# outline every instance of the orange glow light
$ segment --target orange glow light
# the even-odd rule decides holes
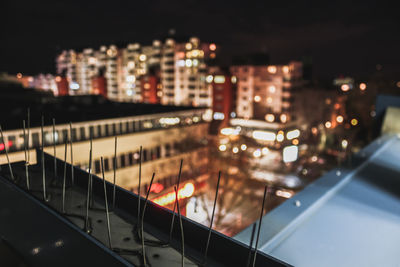
[[[216,45],[212,43],[212,44],[209,45],[209,49],[212,51],[215,51],[216,49]]]
[[[166,206],[167,205],[175,202],[175,197],[176,199],[175,192],[171,192],[154,199],[153,202],[155,203],[162,206]],[[194,184],[192,183],[186,183],[184,187],[178,190],[178,200],[187,198],[192,196],[195,190]]]

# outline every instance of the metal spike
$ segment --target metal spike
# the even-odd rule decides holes
[[[184,247],[184,234],[182,221],[179,204],[178,194],[178,190],[176,186],[174,186],[175,194],[175,201],[177,208],[178,215],[180,224],[181,238],[182,249],[181,256],[182,254],[181,262],[181,266],[184,267],[184,254],[185,256]]]
[[[42,172],[43,193],[43,197],[44,201],[48,201],[47,197],[46,196],[46,179],[45,168],[44,151],[44,134],[43,130],[44,124],[44,118],[42,115],[41,120],[41,148]]]
[[[53,117],[52,121],[53,125],[52,124],[53,130],[53,145],[54,161],[54,180],[57,176],[57,167],[56,150],[56,142],[55,137],[56,139],[55,124],[55,120]]]
[[[101,157],[101,164],[102,174],[104,190],[105,199],[105,203],[106,215],[107,223],[108,237],[109,247],[112,251],[111,235],[110,222],[108,206],[107,194],[105,178],[104,173],[104,166],[103,157]]]
[[[211,235],[212,231],[212,227],[214,218],[216,205],[218,194],[220,182],[221,175],[221,171],[219,171],[218,175],[218,179],[216,189],[215,196],[212,213],[209,229],[207,241],[205,250],[204,259],[204,265],[205,265],[207,261],[207,257],[210,240]]]
[[[252,229],[252,230],[249,246],[249,251],[247,260],[246,267],[249,267],[251,260],[252,249],[254,238],[256,228],[257,224],[255,223],[254,222]]]
[[[93,192],[93,174],[92,174],[88,177],[90,177],[90,197],[89,202],[90,208],[93,208],[94,203]],[[91,151],[93,149],[92,144],[93,137],[91,133],[90,136],[90,147]]]
[[[113,173],[114,177],[113,175],[113,211],[115,208],[115,204],[116,188],[116,172],[117,156],[117,136],[115,136],[115,143],[114,156]]]
[[[73,135],[72,128],[72,124],[70,121],[69,125],[70,131],[70,148],[71,158],[70,156],[71,160],[71,185],[74,185],[74,168],[73,151]]]
[[[142,213],[141,218],[140,228],[141,232],[142,252],[144,266],[146,266],[146,257],[145,252],[144,235],[144,217],[146,206],[147,206],[148,198],[152,185],[155,175],[155,173],[153,173],[148,190],[146,196]]]
[[[27,113],[27,134],[28,136],[27,141],[27,145],[29,151],[30,145],[30,108],[28,108]],[[30,161],[30,154],[28,150],[28,165]]]
[[[10,173],[12,181],[16,182],[15,181],[15,180],[11,165],[8,154],[8,149],[5,144],[4,139],[4,137],[1,125],[0,126],[0,130],[3,146],[4,146],[4,150],[6,155],[7,161],[9,168]]]
[[[256,257],[258,248],[258,244],[260,232],[261,227],[262,223],[262,219],[264,210],[264,206],[267,192],[268,186],[265,186],[264,191],[262,206],[260,215],[258,228],[256,240],[255,249],[254,255],[253,262],[252,266],[254,267],[256,262]]]
[[[25,163],[25,167],[26,181],[27,189],[30,190],[29,173],[29,165],[27,153],[27,146],[26,129],[25,120],[23,120],[23,127],[24,145],[24,149]]]
[[[87,193],[86,204],[86,208],[85,227],[85,231],[89,234],[91,230],[89,228],[89,210],[90,196],[91,180],[92,172],[92,139],[90,139],[90,143],[89,160],[89,173],[88,182]]]
[[[169,243],[171,242],[172,238],[173,229],[174,223],[175,213],[176,207],[176,203],[175,201],[174,205],[172,218],[170,228]],[[180,164],[179,172],[177,182],[177,187],[179,191],[179,188],[181,176],[183,161],[183,159],[181,159]]]
[[[66,181],[66,177],[67,161],[66,163],[67,157],[67,148],[68,140],[65,140],[65,147],[64,164],[64,172],[63,179],[62,196],[62,213],[65,213],[65,197]]]
[[[142,153],[142,146],[140,146],[140,150],[139,154],[140,152],[139,159],[139,176],[138,193],[138,205],[137,214],[138,212],[137,217],[138,223],[139,225],[140,213],[140,200],[141,196],[140,198],[141,181],[141,169]]]

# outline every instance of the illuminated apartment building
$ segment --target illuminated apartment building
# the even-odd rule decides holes
[[[92,79],[99,75],[99,70],[103,68],[107,84],[107,97],[112,100],[124,102],[144,102],[141,84],[141,77],[153,73],[159,74],[160,84],[157,93],[161,103],[168,105],[180,105],[206,107],[211,105],[211,92],[206,82],[207,58],[215,58],[216,45],[201,43],[198,38],[192,38],[186,43],[177,43],[172,39],[166,39],[164,43],[158,40],[153,41],[151,46],[143,46],[137,43],[128,44],[125,48],[119,48],[114,45],[100,47],[98,51],[89,48],[80,53],[76,53],[72,50],[63,52],[56,58],[58,75],[66,74],[72,94],[91,94],[95,93],[92,87]]]
[[[237,118],[229,120],[232,128],[221,129],[221,133],[226,135],[235,134],[239,134],[246,135],[265,145],[270,151],[269,155],[276,160],[282,160],[285,162],[291,162],[297,159],[300,131],[293,105],[294,101],[294,95],[292,90],[302,84],[302,63],[293,61],[286,65],[244,65],[231,67],[231,73],[236,77],[237,83],[236,112]],[[255,156],[261,155],[261,151],[255,152]]]
[[[292,112],[291,106],[293,99],[291,89],[299,84],[302,75],[301,62],[291,62],[287,65],[283,65],[276,66],[272,65],[266,66],[233,66],[231,69],[232,75],[236,76],[238,92],[237,97],[237,108],[236,112],[238,117],[247,119],[264,120],[271,123],[275,122],[284,123],[295,120],[295,116]]]
[[[235,114],[236,106],[235,102],[236,98],[236,77],[232,76],[228,71],[224,71],[217,67],[209,67],[209,74],[206,79],[208,86],[211,90],[212,94],[212,100],[213,120],[214,120],[212,129],[213,128],[227,127],[229,124],[230,119],[236,117],[236,112]]]

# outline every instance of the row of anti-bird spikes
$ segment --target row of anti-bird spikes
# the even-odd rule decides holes
[[[141,167],[142,163],[142,146],[140,146],[139,165],[138,203],[137,231],[140,231],[140,237],[142,245],[142,259],[144,266],[147,266],[146,259],[144,232],[144,217],[149,195],[155,175],[153,172],[150,184],[148,188],[142,213],[140,210]],[[184,266],[184,234],[182,221],[180,212],[178,192],[179,188],[182,170],[183,161],[181,159],[177,183],[174,187],[175,195],[175,199],[171,222],[169,239],[167,244],[171,244],[175,214],[175,210],[177,210],[179,220],[181,236],[181,252],[182,258],[181,265]],[[91,197],[91,191],[93,183],[92,170],[92,153],[93,149],[91,136],[90,141],[88,179],[88,183],[86,203],[85,230],[89,234],[91,231],[89,224],[89,205]],[[26,181],[27,190],[30,190],[29,171],[29,164],[30,156],[28,151],[30,131],[30,112],[28,108],[27,136],[26,133],[26,123],[24,119],[23,124],[23,128],[25,159]],[[199,265],[203,266],[207,266],[207,256],[212,230],[221,176],[219,171],[213,207],[204,255],[203,262]],[[111,235],[111,229],[109,211],[104,170],[104,166],[103,157],[101,157],[101,167],[104,190],[106,218],[107,222],[108,241],[110,249],[113,249]],[[48,202],[49,198],[46,194],[46,177],[44,161],[44,118],[42,115],[41,134],[42,138],[41,153],[43,188],[43,199]],[[259,221],[253,260],[251,265],[255,266],[260,232],[265,203],[268,187],[265,185],[264,193]],[[65,201],[67,158],[68,137],[65,141],[64,160],[64,168],[62,188],[62,213],[65,214]],[[115,135],[113,185],[113,211],[115,208],[116,174],[117,137]],[[5,146],[3,132],[0,125],[0,132],[12,181],[16,182],[9,158],[7,147]],[[54,164],[54,174],[57,175],[56,152],[56,144],[55,119],[53,119],[53,142]],[[71,167],[73,164],[73,146],[72,123],[69,123],[70,139],[69,139],[71,158]],[[252,246],[256,224],[253,227],[251,239],[249,246],[249,255],[246,267],[250,265],[252,250]],[[71,169],[71,183],[74,184],[74,172],[73,167]]]

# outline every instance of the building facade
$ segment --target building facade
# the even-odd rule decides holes
[[[207,107],[211,105],[212,98],[210,89],[206,84],[207,59],[215,56],[215,44],[201,43],[198,38],[193,37],[186,43],[178,43],[171,39],[166,39],[164,43],[156,39],[150,46],[143,46],[137,43],[128,44],[126,47],[120,48],[114,45],[106,46],[101,46],[98,51],[91,48],[85,49],[81,52],[71,50],[62,52],[56,59],[57,71],[58,75],[67,77],[70,85],[70,94],[93,94],[92,79],[103,72],[107,82],[107,95],[110,100],[129,102],[140,102],[147,101],[141,82],[142,77],[148,75],[156,75],[160,81],[156,91],[160,103],[167,105],[179,105]]]

